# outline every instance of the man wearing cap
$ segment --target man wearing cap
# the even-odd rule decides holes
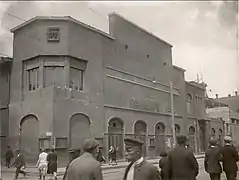
[[[126,158],[130,163],[126,169],[124,176],[124,180],[161,180],[158,169],[153,165],[145,160],[142,156],[142,148],[143,142],[139,140],[127,138],[127,139],[124,140],[125,144],[125,156]]]
[[[222,170],[220,162],[222,159],[220,152],[220,151],[219,147],[215,146],[217,145],[217,140],[215,139],[210,139],[209,143],[210,143],[209,149],[207,150],[205,154],[204,165],[206,172],[210,174],[210,176],[211,180],[220,180],[220,175],[221,177]]]
[[[235,147],[232,146],[232,138],[229,136],[225,136],[224,140],[225,144],[225,145],[222,149],[221,147],[221,152],[223,165],[223,169],[226,174],[227,178],[227,180],[236,180],[238,168],[236,163],[239,161],[239,156],[237,151]]]
[[[93,139],[86,139],[83,144],[83,146],[84,154],[79,157],[75,159],[70,163],[66,173],[65,180],[102,180],[103,178],[100,164],[96,159],[99,146],[99,142],[96,140],[92,138]]]
[[[165,175],[167,180],[195,180],[198,173],[199,167],[196,159],[192,151],[192,150],[189,149],[185,147],[186,143],[186,136],[178,136],[177,138],[178,146],[174,148],[170,153],[169,151],[168,161],[168,165]]]

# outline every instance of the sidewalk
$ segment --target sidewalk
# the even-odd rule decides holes
[[[118,162],[118,164],[113,166],[108,164],[102,164],[102,170],[106,170],[122,168],[126,168],[128,164],[128,162],[124,161],[120,162]],[[37,168],[33,166],[27,166],[25,170],[28,174],[38,174]],[[15,168],[10,168],[2,167],[2,173],[7,172],[15,172]],[[64,174],[65,170],[65,167],[61,167],[57,169],[58,173],[56,174],[60,175]],[[153,164],[158,164],[159,160],[159,158],[154,158],[156,159],[148,159],[149,162]],[[199,159],[204,158],[204,154],[200,154],[202,155],[196,155],[196,158]]]

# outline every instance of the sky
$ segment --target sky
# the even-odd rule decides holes
[[[13,37],[9,30],[12,28],[35,16],[71,16],[76,19],[102,30],[108,33],[108,13],[116,12],[150,32],[173,45],[173,63],[176,65],[186,69],[185,76],[187,81],[197,80],[197,74],[200,81],[204,81],[207,85],[208,96],[213,97],[217,94],[221,97],[230,94],[234,94],[235,90],[239,91],[239,79],[238,40],[237,36],[239,27],[238,18],[238,3],[235,1],[205,1],[199,2],[195,1],[189,2],[177,1],[173,2],[167,1],[154,2],[132,1],[116,2],[108,1],[87,1],[83,2],[77,1],[68,2],[60,1],[56,2],[46,1],[19,2],[9,1],[0,1],[0,52],[12,57],[12,41]]]

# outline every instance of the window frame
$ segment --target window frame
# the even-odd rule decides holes
[[[35,66],[37,67],[27,68],[27,90],[30,91],[36,91],[34,90],[39,89],[40,85],[40,68],[39,66]],[[33,82],[35,83],[31,83],[31,81],[32,80],[31,76],[33,75],[33,72],[37,74],[34,75],[36,75],[34,79],[36,80],[34,81],[32,81]],[[33,89],[33,85],[37,86]],[[36,70],[35,72],[33,71]]]
[[[70,69],[69,83],[69,87],[74,90],[77,91],[83,91],[84,89],[84,70],[80,69],[81,68],[76,68],[71,66]],[[75,70],[79,71],[81,74],[81,76],[79,80],[78,78],[79,82],[78,80],[78,86],[76,87],[78,87],[76,90],[74,83],[73,79],[72,81],[71,79],[72,79],[71,75],[71,71],[72,69]],[[80,82],[82,83],[79,83]]]
[[[56,68],[62,68],[63,73],[62,71],[63,74],[64,72],[64,68],[66,68],[62,65],[59,64],[55,65],[44,65],[43,68],[43,86],[44,88],[54,85],[54,83],[59,83],[61,82],[56,82],[55,76],[56,78],[55,72],[56,74]],[[48,82],[48,85],[46,85],[47,74],[46,73],[47,68],[55,68],[52,70],[53,74],[53,78],[52,76],[53,82],[50,83],[50,86]]]

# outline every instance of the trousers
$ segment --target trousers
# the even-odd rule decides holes
[[[219,173],[210,173],[210,179],[213,180],[220,180],[221,174]]]
[[[227,180],[236,180],[237,174],[237,172],[226,172],[226,174]]]

